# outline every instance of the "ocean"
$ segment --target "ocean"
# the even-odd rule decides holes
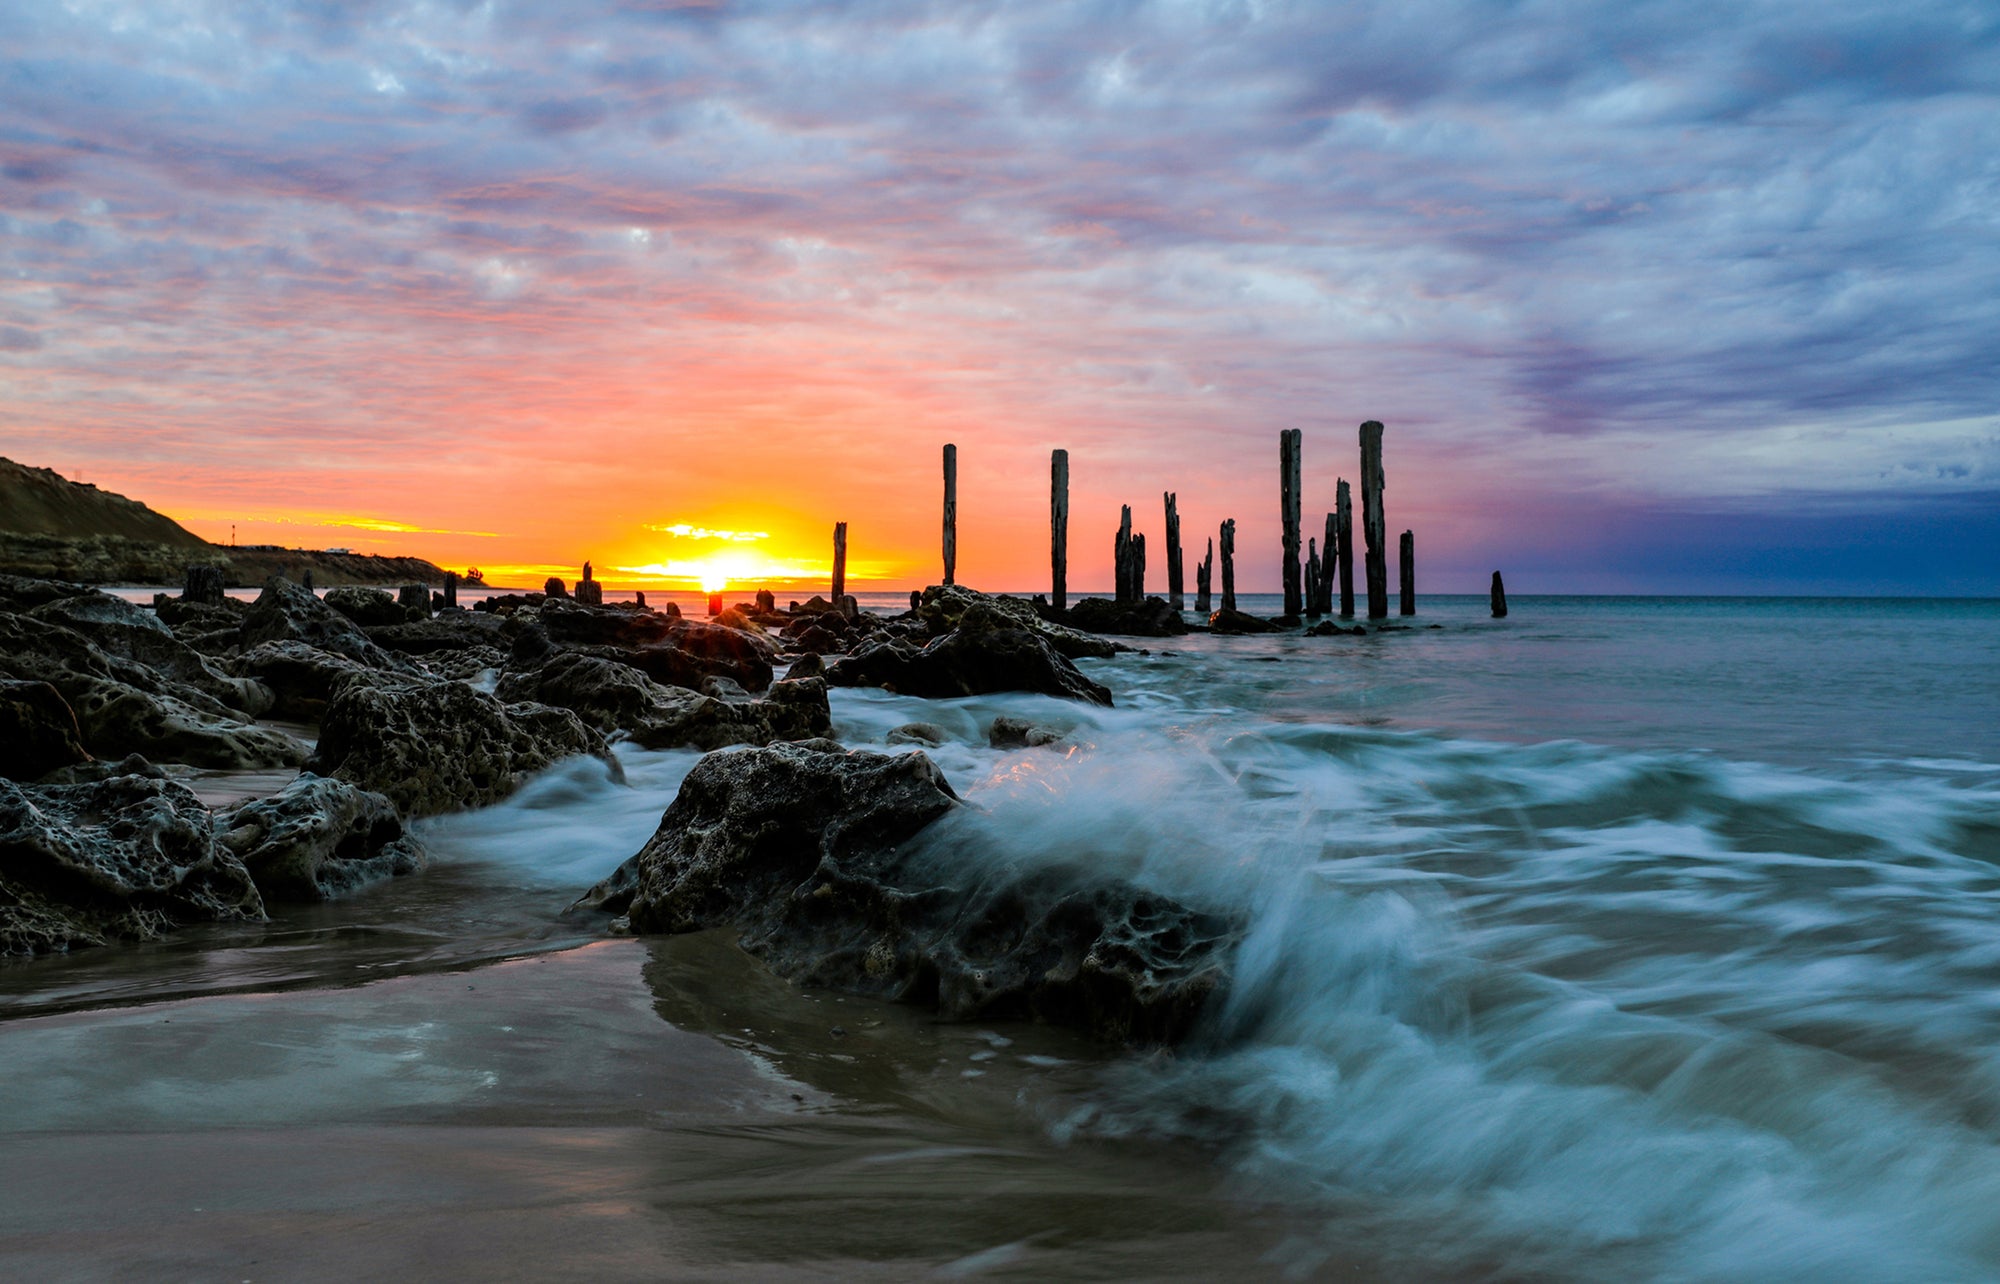
[[[932,702],[865,689],[833,693],[835,728],[849,746],[882,749],[897,724],[931,721],[950,735],[933,756],[968,803],[923,838],[946,867],[1081,865],[1244,918],[1233,989],[1197,1038],[1176,1053],[1111,1053],[1038,1028],[936,1026],[917,1013],[778,985],[724,940],[608,941],[562,907],[643,844],[697,754],[623,751],[626,785],[588,761],[559,767],[498,807],[424,823],[433,870],[255,928],[0,967],[0,1166],[55,1172],[44,1192],[0,1214],[0,1264],[142,1267],[171,1201],[159,1192],[90,1202],[105,1169],[149,1162],[204,1176],[236,1218],[211,1237],[177,1225],[168,1261],[235,1270],[242,1252],[311,1243],[341,1270],[382,1265],[340,1236],[368,1208],[391,1246],[492,1222],[496,1205],[564,1241],[554,1248],[464,1231],[465,1251],[596,1275],[1194,1277],[1445,1279],[1979,1279],[2000,1276],[2000,601],[1518,597],[1502,622],[1476,597],[1426,597],[1406,630],[1368,636],[1133,639],[1140,652],[1080,665],[1116,694],[1111,710],[1016,694]],[[67,1199],[83,1199],[110,1247],[80,1258],[33,1246]],[[990,750],[984,729],[1002,713],[1064,728],[1056,749]],[[211,1174],[278,1164],[307,1137],[318,1148],[288,1195]],[[413,1194],[427,1165],[447,1172],[459,1195]],[[475,986],[510,995],[504,1019],[479,1014]],[[370,1204],[369,1172],[405,1205]]]

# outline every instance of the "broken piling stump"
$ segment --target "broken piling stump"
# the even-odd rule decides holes
[[[582,605],[602,606],[602,585],[595,580],[591,563],[587,561],[583,564],[581,577],[575,588],[575,600]]]
[[[1164,499],[1167,551],[1168,604],[1171,610],[1179,611],[1184,609],[1183,559],[1176,493],[1166,492],[1162,494]]]
[[[1320,606],[1319,585],[1321,577],[1321,560],[1317,538],[1309,538],[1304,590],[1305,614],[1310,618],[1317,618],[1321,615]]]
[[[1361,455],[1366,586],[1368,601],[1368,618],[1375,621],[1388,616],[1385,513],[1383,507],[1384,476],[1382,450],[1384,424],[1371,420],[1362,424],[1359,431]]]
[[[1503,581],[1500,571],[1495,570],[1492,575],[1490,593],[1491,618],[1506,618],[1508,610]]]
[[[1196,576],[1196,596],[1195,611],[1206,617],[1211,611],[1211,590],[1213,575],[1215,542],[1212,537],[1208,540],[1204,559],[1197,565]]]
[[[1131,510],[1130,505],[1121,505],[1121,522],[1114,538],[1114,601],[1123,604],[1133,601],[1131,586],[1132,547]]]
[[[1351,619],[1355,612],[1353,529],[1350,486],[1346,479],[1339,479],[1337,486],[1337,498],[1335,515],[1340,605],[1339,611],[1340,617]]]
[[[1222,610],[1226,612],[1236,612],[1235,581],[1233,561],[1236,523],[1233,518],[1222,522],[1220,529],[1220,543],[1222,582]]]
[[[1414,537],[1412,531],[1405,531],[1400,535],[1399,556],[1400,600],[1400,615],[1411,616],[1416,615],[1416,603],[1414,557]]]
[[[398,594],[398,602],[406,611],[421,618],[429,618],[432,613],[432,601],[429,587],[421,583],[413,583],[400,586]]]

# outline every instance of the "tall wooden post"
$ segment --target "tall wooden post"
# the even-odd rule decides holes
[[[1414,539],[1412,531],[1405,531],[1400,535],[1399,558],[1400,598],[1400,615],[1412,616],[1416,614],[1415,572],[1414,567]]]
[[[1319,587],[1321,576],[1321,560],[1316,537],[1308,539],[1308,556],[1306,562],[1306,574],[1304,590],[1305,612],[1309,618],[1317,618],[1321,613],[1320,608]]]
[[[445,575],[444,596],[444,604],[446,609],[456,609],[458,605],[457,598],[457,593],[460,575],[454,571],[447,571]]]
[[[1334,584],[1336,573],[1337,528],[1336,513],[1328,512],[1325,516],[1324,536],[1321,545],[1321,576],[1317,589],[1319,600],[1319,612],[1323,615],[1331,615],[1334,611]]]
[[[1491,618],[1506,618],[1508,610],[1504,586],[1500,570],[1495,570],[1492,575],[1490,595]]]
[[[1196,571],[1196,592],[1195,611],[1205,617],[1211,610],[1211,590],[1213,575],[1215,540],[1211,537],[1207,543],[1207,549],[1203,560],[1198,565]]]
[[[1167,551],[1168,606],[1176,612],[1185,608],[1184,594],[1183,560],[1180,529],[1180,521],[1177,510],[1177,495],[1166,491],[1164,497]]]
[[[943,473],[944,489],[943,512],[943,537],[944,585],[955,585],[956,539],[956,493],[957,454],[955,444],[948,443],[943,446]]]
[[[1130,567],[1129,601],[1136,604],[1144,601],[1144,583],[1146,556],[1145,547],[1145,537],[1143,533],[1133,533],[1129,547]]]
[[[1368,600],[1368,618],[1372,620],[1385,619],[1388,613],[1386,529],[1383,496],[1385,485],[1382,452],[1384,425],[1378,421],[1363,422],[1359,430],[1361,454],[1366,583]]]
[[[1129,505],[1122,505],[1121,510],[1121,520],[1114,542],[1114,601],[1123,604],[1131,601],[1132,534],[1131,527],[1131,510]]]
[[[1282,546],[1281,572],[1285,616],[1299,616],[1303,609],[1300,580],[1302,463],[1302,431],[1298,429],[1281,430],[1280,451]]]
[[[1066,449],[1052,450],[1051,463],[1051,513],[1052,605],[1056,611],[1066,611],[1066,558],[1069,497],[1069,461]]]
[[[1355,613],[1354,568],[1354,543],[1350,486],[1346,479],[1339,479],[1337,486],[1337,501],[1335,514],[1340,602],[1339,613],[1341,617],[1351,619]]]
[[[1236,611],[1235,582],[1233,562],[1236,523],[1233,518],[1222,522],[1220,529],[1220,543],[1222,582],[1222,611]]]
[[[831,600],[837,608],[845,592],[845,566],[846,560],[848,523],[843,521],[835,523],[833,535],[833,564],[831,582]]]

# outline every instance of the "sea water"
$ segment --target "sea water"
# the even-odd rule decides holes
[[[1131,639],[1142,650],[1080,665],[1117,696],[1110,710],[1020,694],[932,702],[865,689],[833,692],[836,731],[848,745],[886,750],[889,730],[911,720],[941,725],[948,743],[930,752],[969,804],[927,833],[928,858],[946,872],[1079,865],[1242,918],[1232,990],[1191,1044],[1175,1053],[1107,1057],[1048,1092],[1018,1091],[1019,1126],[1057,1149],[1165,1145],[1215,1175],[1214,1208],[1282,1209],[1283,1232],[1258,1248],[1257,1268],[1306,1277],[1359,1259],[1397,1277],[1968,1279],[2000,1276],[2000,601],[1516,598],[1509,620],[1488,620],[1483,598],[1426,598],[1405,629],[1364,636]],[[56,966],[0,970],[0,1003],[15,1012],[313,978],[352,967],[500,958],[573,945],[593,929],[558,916],[562,904],[643,844],[697,754],[624,751],[625,785],[588,760],[558,767],[500,806],[424,824],[437,866],[263,940],[83,954]],[[985,730],[1002,713],[1063,730],[1054,748],[992,750]]]

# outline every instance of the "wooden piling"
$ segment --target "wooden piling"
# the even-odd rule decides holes
[[[1371,420],[1362,424],[1359,431],[1361,454],[1365,568],[1369,620],[1386,619],[1388,612],[1386,529],[1383,494],[1385,487],[1382,451],[1384,424]]]
[[[1213,577],[1215,542],[1212,537],[1208,540],[1205,556],[1196,569],[1196,592],[1195,611],[1205,617],[1211,612],[1211,589]]]
[[[1185,608],[1184,593],[1183,558],[1176,493],[1171,492],[1164,492],[1168,593],[1168,603],[1171,610],[1179,611]]]
[[[1069,496],[1069,461],[1066,449],[1055,449],[1051,456],[1051,559],[1052,583],[1051,604],[1056,611],[1065,611],[1067,607],[1066,567]]]
[[[444,596],[444,604],[446,609],[456,609],[458,605],[457,596],[460,577],[457,572],[447,571],[445,575]]]
[[[835,604],[839,603],[845,592],[845,565],[846,561],[848,524],[843,521],[835,523],[833,534],[833,564],[831,580],[831,599]]]
[[[1416,602],[1414,556],[1414,537],[1412,531],[1404,531],[1400,537],[1399,553],[1400,611],[1401,616],[1414,616],[1416,612]]]
[[[948,443],[943,446],[943,476],[944,488],[943,511],[943,558],[944,566],[943,585],[955,585],[957,480],[957,454],[955,444]]]
[[[420,583],[401,585],[398,592],[398,604],[417,618],[429,618],[432,612],[431,594],[428,585]]]
[[[1335,513],[1340,604],[1339,613],[1342,618],[1352,619],[1355,613],[1353,528],[1350,486],[1346,479],[1340,479],[1337,484],[1337,500]]]
[[[1280,452],[1282,542],[1281,573],[1285,616],[1299,616],[1303,609],[1300,578],[1302,462],[1302,431],[1298,429],[1281,429]]]
[[[212,565],[188,565],[184,572],[184,584],[181,601],[193,603],[220,604],[224,599],[223,577],[220,567]]]
[[[1321,547],[1321,574],[1317,589],[1319,600],[1319,614],[1330,615],[1335,611],[1334,585],[1337,567],[1336,556],[1338,531],[1336,513],[1328,512],[1325,516],[1324,532]]]
[[[1133,533],[1129,547],[1130,567],[1129,600],[1135,604],[1143,602],[1145,596],[1144,587],[1146,556],[1146,546],[1144,533]]]
[[[1310,618],[1317,618],[1321,615],[1319,591],[1321,576],[1321,561],[1317,538],[1309,536],[1304,591],[1305,614]]]
[[[1491,618],[1506,618],[1508,610],[1503,581],[1500,571],[1495,570],[1492,575],[1490,593]]]
[[[1131,589],[1132,546],[1131,507],[1124,504],[1121,508],[1121,522],[1114,539],[1114,601],[1123,604],[1134,600]]]
[[[579,604],[590,605],[602,605],[602,591],[601,584],[595,580],[591,563],[587,561],[583,564],[581,576],[575,587],[575,599]]]
[[[1220,529],[1220,543],[1222,582],[1222,611],[1236,611],[1235,580],[1233,562],[1236,524],[1233,518],[1222,522]]]

